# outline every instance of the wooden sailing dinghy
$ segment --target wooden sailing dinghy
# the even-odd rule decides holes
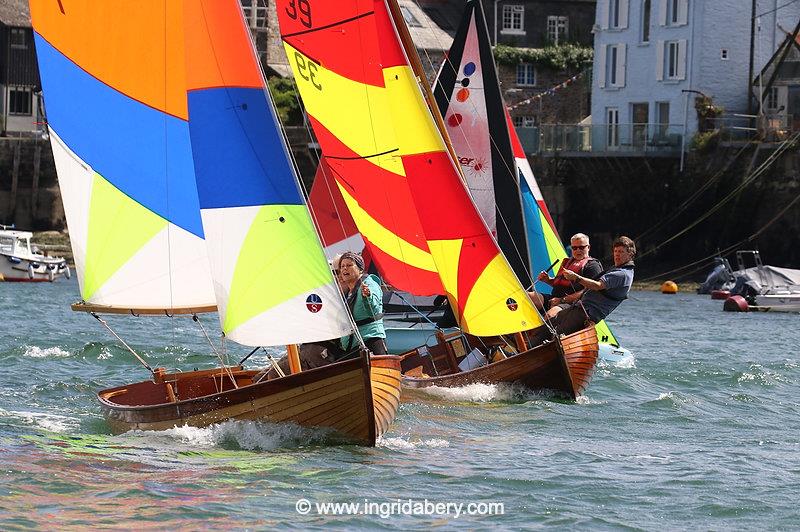
[[[525,343],[525,335],[520,335],[508,344],[501,338],[492,340],[469,337],[460,333],[440,334],[436,345],[419,347],[402,356],[403,385],[413,388],[442,387],[455,387],[478,383],[491,384],[501,383],[522,385],[532,390],[543,391],[574,400],[586,390],[594,372],[598,355],[596,331],[592,326],[580,331],[529,349]],[[484,364],[470,369],[460,367],[471,352],[481,352],[477,356]],[[503,353],[492,358],[491,353]]]
[[[90,312],[105,325],[97,313],[188,315],[217,310],[224,339],[248,346],[281,346],[336,338],[353,333],[354,326],[322,252],[237,0],[149,0],[100,9],[95,2],[32,0],[31,10],[52,142],[83,301],[72,308]],[[154,374],[151,380],[111,388],[98,393],[104,411],[114,429],[162,429],[184,424],[203,426],[228,419],[283,421],[332,429],[356,443],[372,445],[393,421],[399,402],[400,371],[399,358],[361,356],[303,372],[297,357],[291,357],[292,374],[271,380],[253,380],[257,372],[227,365],[216,369],[170,373],[150,366],[130,349]]]
[[[277,6],[282,39],[309,117],[329,169],[371,256],[387,283],[416,295],[446,294],[463,332],[486,343],[495,337],[520,333],[543,326],[543,321],[465,188],[453,149],[396,0],[321,2],[300,13],[291,0],[279,0]],[[519,376],[513,382],[525,382],[538,389],[562,390],[572,398],[583,390],[596,360],[597,346],[596,334],[582,334],[575,356],[591,367],[572,384],[567,352],[556,338],[553,348],[531,350],[518,366],[513,362],[501,365]],[[483,379],[493,383],[503,375],[490,370]],[[437,380],[441,385],[461,385],[457,378]],[[540,375],[521,375],[524,367]]]

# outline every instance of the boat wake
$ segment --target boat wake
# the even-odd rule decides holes
[[[39,412],[17,411],[8,411],[0,408],[0,418],[8,418],[20,420],[26,424],[34,426],[52,432],[65,433],[77,430],[80,424],[78,419],[60,415]]]
[[[440,438],[422,439],[411,439],[407,437],[384,437],[378,439],[376,443],[376,447],[397,451],[411,450],[423,448],[445,448],[450,446],[449,441]]]
[[[502,384],[490,384],[476,383],[458,387],[443,387],[433,386],[425,388],[421,388],[416,390],[425,394],[450,401],[461,402],[491,402],[518,401],[530,399],[533,396],[540,397],[540,395],[535,393],[520,385]]]
[[[267,451],[288,447],[293,448],[330,442],[335,438],[331,430],[320,428],[309,428],[287,423],[275,423],[232,420],[202,428],[198,428],[186,425],[156,432],[132,431],[127,434],[177,441],[195,448],[208,448],[219,447],[255,451]]]
[[[25,351],[23,355],[24,357],[33,358],[63,358],[71,356],[71,353],[59,347],[53,347],[43,348],[36,346],[25,346]]]

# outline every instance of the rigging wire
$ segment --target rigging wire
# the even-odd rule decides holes
[[[797,132],[784,142],[755,170],[744,179],[741,184],[736,187],[714,206],[685,228],[656,246],[639,255],[639,258],[652,254],[665,245],[673,241],[683,235],[719,210],[723,206],[738,194],[742,190],[759,177],[777,160],[779,156],[795,143],[800,137],[800,132]]]
[[[202,323],[198,318],[197,314],[193,314],[192,317],[193,321],[198,324],[203,334],[211,347],[212,351],[216,354],[219,359],[223,369],[229,377],[234,386],[234,387],[238,389],[238,385],[228,364],[226,359],[224,359],[222,354],[217,350],[213,344]]]

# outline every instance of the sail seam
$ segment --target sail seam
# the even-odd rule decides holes
[[[291,37],[308,34],[319,31],[331,28],[337,26],[349,23],[362,18],[369,16],[374,15],[374,11],[369,11],[353,17],[339,21],[323,26],[317,28],[313,28],[289,34],[281,35],[281,39],[284,40]]]

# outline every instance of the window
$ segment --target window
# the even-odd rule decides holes
[[[648,43],[650,40],[650,30],[651,8],[651,0],[643,0],[642,7],[642,24],[641,29],[640,42],[644,43]]]
[[[729,50],[725,48],[724,47],[721,51],[720,56],[722,60],[728,60],[729,58]]]
[[[10,28],[10,44],[11,48],[27,48],[26,38],[26,34],[24,28]]]
[[[614,29],[622,29],[627,28],[628,22],[628,4],[629,0],[610,0],[609,7],[609,12],[608,27]]]
[[[633,119],[633,145],[639,147],[645,146],[647,139],[647,131],[649,119],[649,104],[645,102],[643,103],[635,103],[631,104],[631,115]]]
[[[667,42],[667,62],[666,75],[667,79],[678,79],[679,48],[679,43],[676,41]]]
[[[535,117],[528,115],[518,115],[513,117],[513,122],[515,127],[535,127]]]
[[[8,107],[10,115],[32,115],[32,93],[30,88],[24,87],[9,87],[9,103]]]
[[[626,70],[626,44],[614,44],[599,47],[596,71],[600,88],[609,87],[613,87],[617,88],[625,86]]]
[[[615,45],[609,45],[607,53],[608,61],[607,63],[608,67],[607,78],[611,87],[622,87],[625,83],[625,51],[624,44],[619,44]]]
[[[549,42],[556,45],[565,43],[567,41],[568,29],[568,17],[564,16],[548,16],[547,23],[547,33]]]
[[[241,0],[242,7],[245,19],[251,29],[267,29],[267,9],[265,0]]]
[[[675,26],[686,25],[688,22],[688,4],[689,0],[661,0],[659,18],[659,24],[663,26]]]
[[[774,111],[778,109],[778,87],[772,86],[767,92],[765,96],[766,106],[768,110]]]
[[[657,133],[658,137],[663,138],[666,136],[669,126],[669,120],[670,106],[669,102],[657,102],[656,107],[657,117],[656,115],[657,129]]]
[[[619,110],[615,107],[606,108],[607,128],[607,148],[615,148],[619,147]]]
[[[515,33],[519,34],[524,33],[523,19],[524,17],[524,6],[518,5],[504,5],[502,13],[502,32],[507,33]]]
[[[414,15],[408,7],[404,6],[400,6],[401,11],[404,19],[406,23],[409,27],[422,27],[422,25],[419,21]]]
[[[534,65],[530,63],[521,63],[517,65],[516,80],[516,84],[520,86],[536,86],[536,73]]]
[[[679,40],[675,41],[659,41],[657,49],[656,63],[657,65],[657,80],[682,80],[686,78],[687,48],[687,40]]]

